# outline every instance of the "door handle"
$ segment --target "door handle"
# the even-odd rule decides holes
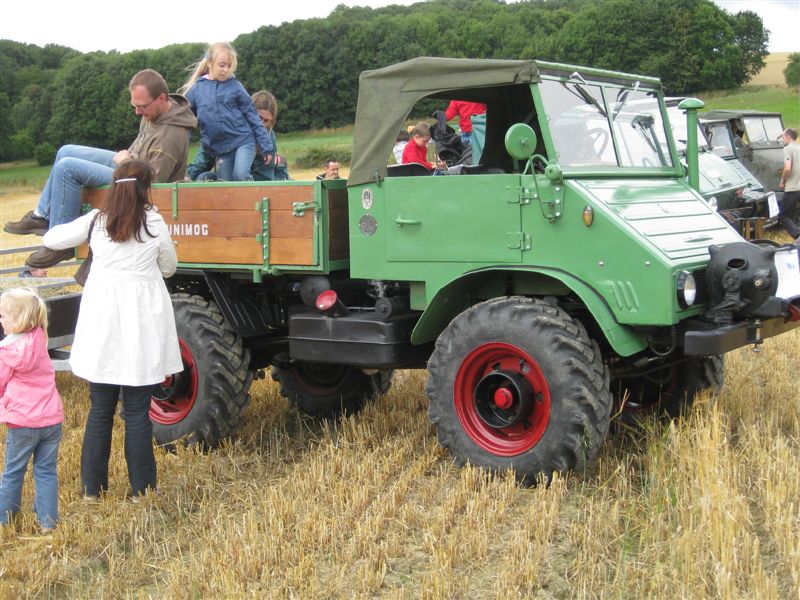
[[[402,216],[398,216],[395,221],[398,227],[401,227],[405,225],[420,225],[421,221],[414,219],[403,218]]]

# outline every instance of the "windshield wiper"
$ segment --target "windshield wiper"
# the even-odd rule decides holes
[[[635,129],[641,131],[646,142],[650,148],[658,154],[661,165],[666,165],[667,162],[660,144],[657,139],[654,128],[655,120],[653,116],[645,114],[637,114],[631,121],[631,126]]]
[[[608,116],[605,110],[599,102],[590,91],[586,89],[579,83],[571,82],[575,89],[575,90],[585,102],[594,106],[600,113],[603,117],[608,118]],[[576,78],[584,85],[588,85],[582,76],[577,71],[570,74],[570,79]]]
[[[618,93],[617,102],[617,107],[613,114],[611,118],[612,122],[616,120],[617,117],[627,102],[630,95],[631,91],[635,94],[637,92],[640,85],[640,82],[637,80],[634,85],[632,90],[627,88],[622,90]]]

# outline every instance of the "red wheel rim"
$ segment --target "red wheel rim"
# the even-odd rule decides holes
[[[198,378],[196,364],[188,345],[180,338],[179,343],[184,370],[180,373],[169,376],[160,384],[159,388],[152,397],[149,414],[152,421],[164,425],[173,425],[183,420],[191,411],[196,401],[198,384]]]
[[[548,425],[551,406],[550,394],[546,379],[538,365],[527,353],[510,344],[494,342],[479,346],[464,359],[457,371],[454,388],[454,402],[457,415],[467,435],[481,448],[497,456],[515,456],[527,451],[539,442]],[[503,372],[525,379],[533,397],[530,409],[521,421],[507,427],[491,427],[480,413],[479,406],[489,405],[501,411],[509,407],[509,393],[505,391],[495,391],[487,394],[482,391],[483,397],[478,397],[479,383],[489,375]]]

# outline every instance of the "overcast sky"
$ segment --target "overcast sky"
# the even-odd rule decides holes
[[[198,0],[184,2],[169,0],[117,4],[106,0],[70,0],[62,2],[51,0],[14,0],[4,3],[0,20],[0,38],[43,46],[52,43],[70,47],[83,52],[116,50],[126,52],[136,49],[160,48],[173,43],[231,41],[241,34],[251,32],[264,25],[277,25],[288,21],[326,16],[339,4],[379,7],[391,4],[412,4],[415,0],[271,0],[230,2]],[[759,14],[770,31],[770,50],[774,52],[800,51],[800,0],[713,0],[731,13],[749,9]]]

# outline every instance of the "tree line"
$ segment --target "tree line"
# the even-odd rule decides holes
[[[526,57],[661,77],[668,94],[687,94],[713,89],[730,89],[744,84],[766,64],[768,35],[759,16],[747,10],[732,15],[709,0],[530,0],[507,4],[501,0],[430,0],[407,6],[394,5],[376,9],[338,5],[327,18],[300,20],[278,26],[264,26],[231,40],[239,53],[238,78],[248,90],[269,89],[279,98],[278,132],[345,125],[354,121],[360,72],[420,56],[520,59]],[[165,76],[171,89],[177,89],[188,76],[186,68],[201,58],[206,43],[172,45],[156,50],[83,53],[58,45],[36,46],[0,39],[0,161],[34,157],[44,164],[51,160],[57,147],[67,142],[113,149],[126,147],[136,135],[138,120],[129,105],[128,80],[139,69],[154,68]]]

